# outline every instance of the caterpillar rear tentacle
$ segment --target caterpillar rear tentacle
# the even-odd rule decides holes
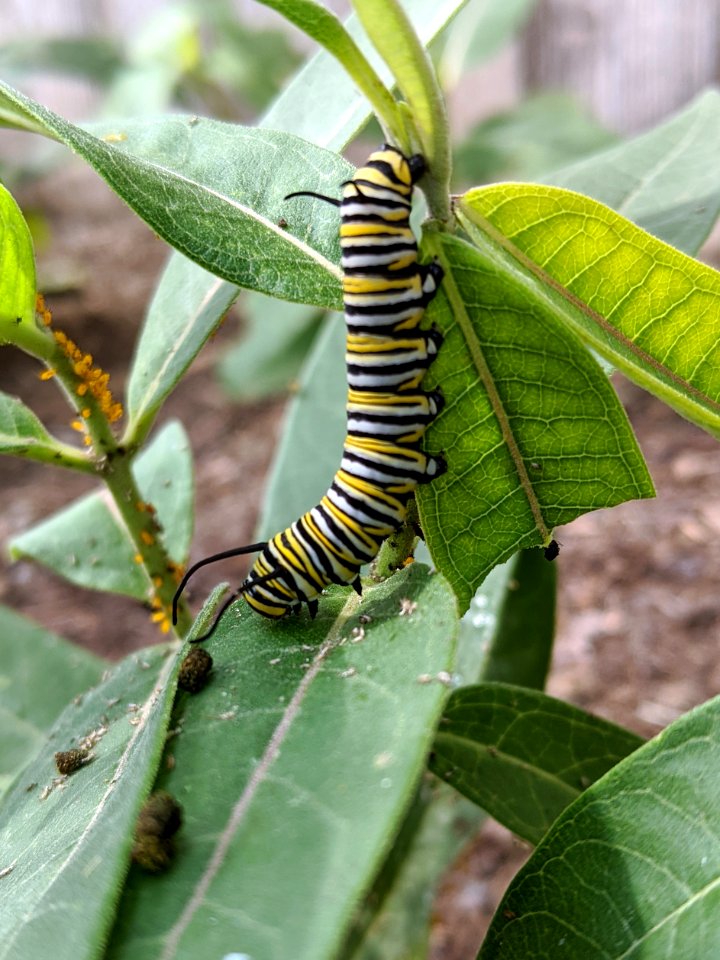
[[[328,584],[350,585],[361,594],[360,569],[375,558],[383,541],[405,522],[408,502],[418,484],[428,483],[447,470],[444,456],[426,454],[421,448],[422,437],[445,404],[441,390],[421,391],[420,385],[444,340],[438,328],[420,329],[426,307],[432,301],[444,276],[440,263],[419,264],[417,243],[409,224],[412,188],[427,168],[421,155],[406,157],[399,149],[387,145],[375,152],[343,187],[341,201],[308,190],[289,194],[287,198],[308,196],[340,206],[344,309],[347,328],[347,433],[340,467],[321,502],[264,544],[255,544],[206,558],[190,568],[177,591],[173,613],[176,618],[177,600],[193,571],[215,560],[257,550],[261,551],[243,584],[223,606],[209,632],[194,642],[209,638],[227,608],[242,595],[255,612],[277,619],[307,604],[312,617],[317,612],[317,598]]]

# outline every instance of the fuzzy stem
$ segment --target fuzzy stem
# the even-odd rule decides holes
[[[176,566],[168,556],[161,536],[162,530],[156,519],[154,510],[144,502],[132,472],[130,455],[121,450],[117,450],[106,457],[102,473],[103,479],[137,551],[135,561],[143,567],[152,591],[153,618],[164,631],[170,628],[172,604],[177,585]],[[191,621],[186,604],[181,601],[177,626],[175,630],[177,636],[181,638],[187,634]]]
[[[320,44],[339,61],[358,88],[368,100],[381,123],[393,141],[399,145],[405,152],[409,152],[409,140],[402,115],[395,100],[355,42],[335,15],[313,0],[259,0],[265,5],[275,9]]]
[[[428,173],[423,181],[423,188],[432,217],[444,223],[452,219],[449,201],[450,159],[449,124],[442,94],[432,63],[405,11],[397,0],[353,0],[353,5],[370,39],[389,67],[406,102],[428,165]]]
[[[132,453],[118,444],[109,421],[121,416],[121,407],[113,401],[107,385],[107,375],[62,332],[55,331],[52,338],[43,333],[44,340],[52,345],[51,351],[44,350],[42,356],[52,377],[58,384],[76,415],[73,426],[83,433],[88,448],[83,470],[96,472],[103,480],[136,550],[135,559],[144,569],[148,582],[148,592],[153,610],[152,618],[165,633],[170,627],[172,602],[177,582],[177,568],[167,555],[153,507],[143,501],[131,469]],[[181,604],[177,635],[182,637],[190,627],[190,620],[186,604]],[[67,447],[68,452],[66,465],[80,470],[81,453]]]

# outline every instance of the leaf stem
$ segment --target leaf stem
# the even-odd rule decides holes
[[[390,136],[405,152],[409,151],[409,139],[402,114],[397,103],[355,42],[335,15],[312,0],[259,0],[265,5],[277,11],[315,40],[340,62],[359,89],[366,97]]]
[[[442,93],[432,63],[404,9],[397,0],[353,0],[353,5],[364,28],[374,45],[389,67],[407,103],[408,112],[419,139],[422,152],[428,163],[428,173],[423,182],[423,188],[432,217],[446,224],[452,216],[449,200],[450,162],[449,124]]]
[[[131,468],[132,456],[120,447],[106,455],[102,470],[102,477],[136,549],[135,562],[142,566],[148,578],[152,611],[151,617],[165,633],[171,628],[171,617],[172,603],[178,580],[178,568],[168,556],[162,537],[162,529],[157,521],[154,508],[143,500]],[[189,629],[191,622],[187,606],[181,602],[175,634],[180,638],[184,637]]]
[[[131,469],[134,452],[117,442],[111,424],[122,415],[121,405],[113,400],[108,385],[109,375],[96,366],[91,355],[85,353],[61,331],[54,330],[51,337],[43,334],[43,340],[52,345],[52,350],[42,357],[48,368],[47,379],[54,378],[77,416],[72,425],[83,435],[88,448],[87,455],[82,459],[80,452],[68,446],[64,465],[96,473],[104,482],[135,549],[135,562],[142,566],[147,577],[149,602],[152,609],[151,617],[164,633],[170,629],[172,604],[179,572],[167,553],[162,538],[162,531],[156,518],[154,508],[143,500]],[[183,636],[189,628],[190,620],[186,605],[181,605],[177,636]],[[58,462],[52,451],[45,457],[35,457],[50,462]],[[49,328],[50,318],[47,311],[46,322]]]
[[[83,473],[95,475],[97,471],[97,467],[94,461],[88,457],[86,453],[51,436],[52,444],[37,442],[28,442],[26,446],[2,451],[5,453],[53,466],[61,467]]]

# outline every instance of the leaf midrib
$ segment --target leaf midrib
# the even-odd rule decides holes
[[[531,511],[534,522],[543,542],[549,541],[551,534],[551,530],[545,521],[542,508],[536,495],[507,413],[478,339],[474,330],[453,275],[452,265],[446,258],[439,242],[432,236],[429,240],[428,246],[443,266],[444,275],[442,288],[450,304],[451,312],[461,331],[474,366],[485,389],[494,414],[516,471],[518,479]]]

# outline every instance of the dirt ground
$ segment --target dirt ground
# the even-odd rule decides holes
[[[720,687],[717,640],[720,617],[717,571],[720,567],[720,448],[714,440],[632,385],[617,383],[656,484],[657,499],[590,514],[557,532],[561,552],[558,629],[549,692],[651,737],[681,713],[716,694]],[[111,384],[120,392],[142,315],[168,251],[93,175],[78,167],[64,170],[25,194],[24,200],[46,216],[52,241],[39,255],[40,277],[57,323],[112,374]],[[206,349],[164,409],[162,420],[178,417],[189,432],[196,462],[197,518],[194,558],[249,540],[284,406],[281,400],[254,406],[232,407],[216,386],[212,369],[223,350],[237,336],[238,324],[230,319]],[[26,561],[10,566],[4,553],[0,561],[0,601],[31,617],[49,629],[113,659],[152,640],[147,612],[129,600],[77,589]],[[435,911],[433,960],[463,960],[474,955],[498,899],[529,851],[496,824],[488,824],[444,880]],[[2,543],[93,487],[88,478],[7,457],[0,462],[0,539]],[[35,362],[7,348],[0,353],[0,389],[24,398],[52,432],[70,441],[69,414],[52,383],[40,383]],[[196,597],[216,582],[216,573],[197,576]]]

